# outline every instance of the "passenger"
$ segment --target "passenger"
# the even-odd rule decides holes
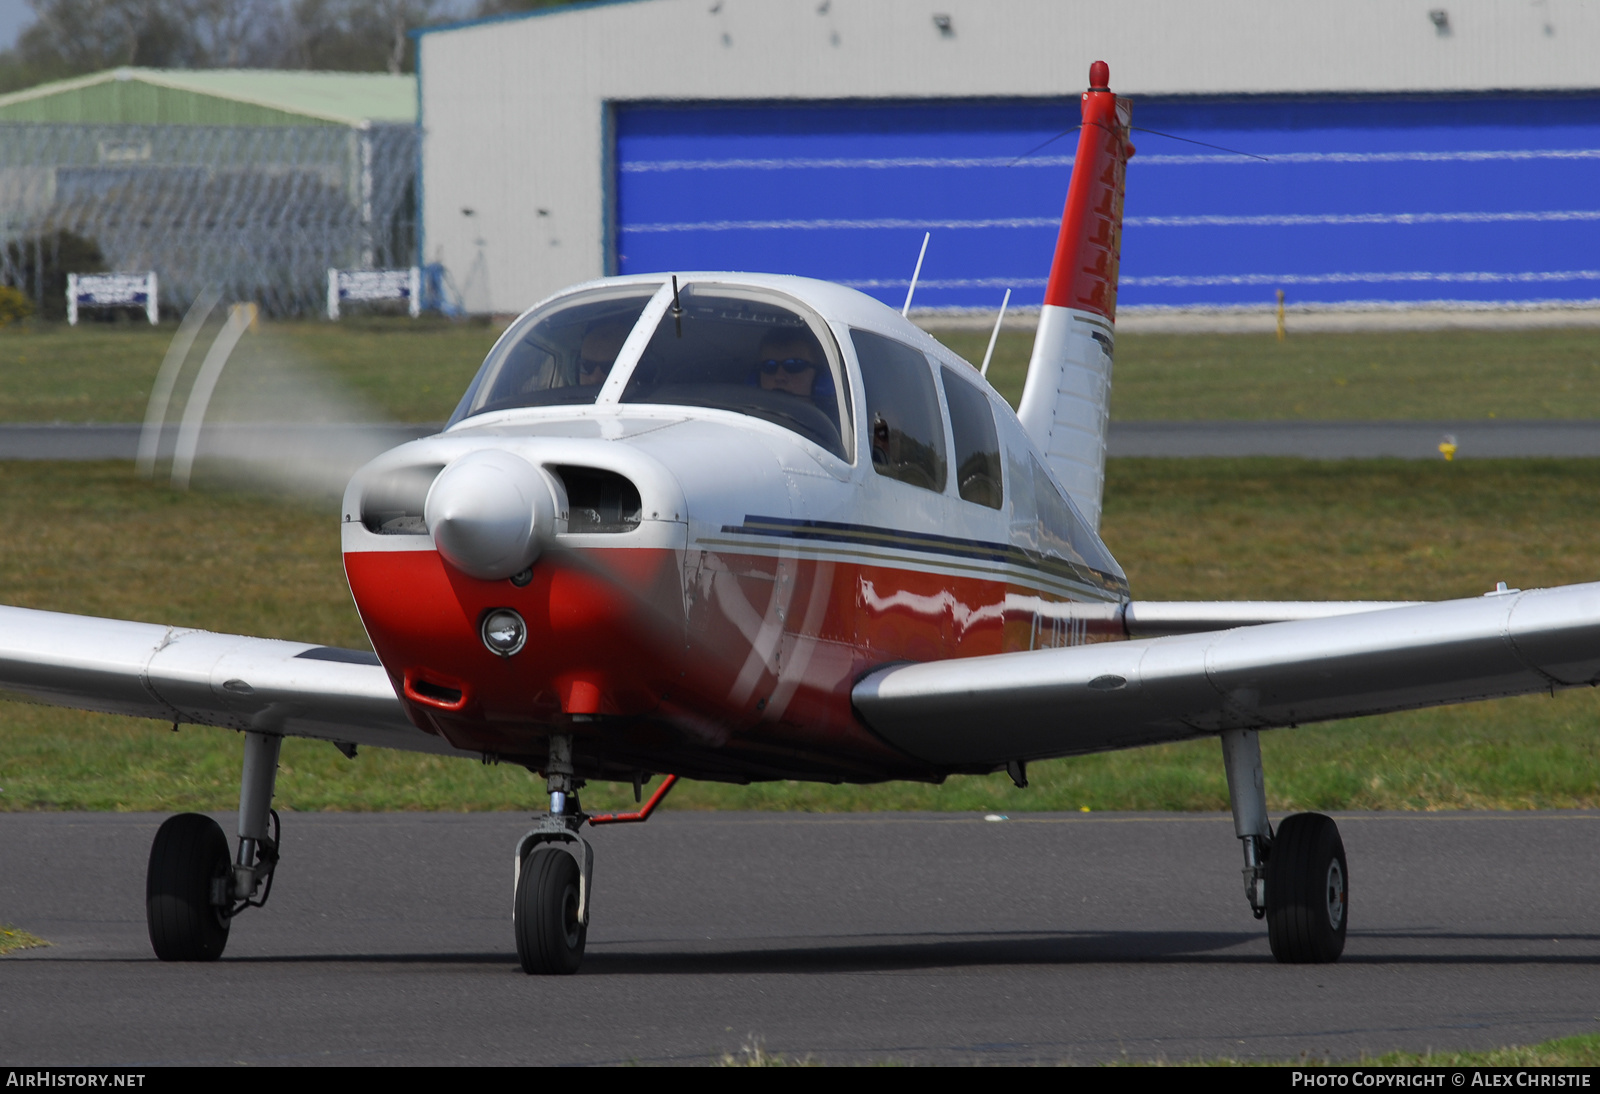
[[[577,370],[578,385],[583,386],[596,386],[604,383],[633,326],[630,319],[610,317],[596,320],[589,324],[580,346]]]
[[[779,329],[768,332],[762,339],[758,353],[759,386],[765,391],[780,391],[806,399],[813,399],[818,372],[817,351],[813,341],[806,332],[794,329]]]

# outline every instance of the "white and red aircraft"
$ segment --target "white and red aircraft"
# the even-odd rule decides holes
[[[1315,813],[1268,821],[1257,732],[1271,727],[1596,683],[1600,675],[1600,584],[1428,603],[1141,603],[1098,536],[1130,105],[1110,92],[1105,64],[1091,67],[1077,156],[1020,411],[1014,414],[973,368],[891,309],[846,287],[793,277],[698,272],[605,279],[576,286],[532,307],[501,336],[444,432],[385,453],[358,473],[343,498],[343,557],[352,593],[375,653],[10,608],[0,610],[0,688],[37,701],[243,731],[245,743],[236,852],[213,820],[195,813],[170,817],[154,840],[146,888],[150,940],[163,960],[208,960],[222,953],[234,915],[265,900],[279,859],[273,781],[283,736],[519,762],[548,779],[549,811],[516,846],[515,939],[526,972],[573,973],[584,953],[593,859],[582,826],[646,817],[677,777],[743,782],[770,778],[864,783],[1004,771],[1024,786],[1028,761],[1207,736],[1220,737],[1250,905],[1280,961],[1331,962],[1342,952],[1348,919],[1345,857],[1335,822]],[[671,772],[639,814],[584,814],[577,793],[587,779],[644,781]]]

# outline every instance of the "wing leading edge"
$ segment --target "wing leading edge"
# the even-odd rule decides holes
[[[1239,627],[1361,613],[1417,605],[1418,601],[1300,601],[1282,602],[1264,601],[1178,602],[1132,601],[1122,607],[1121,618],[1125,632],[1129,638],[1149,638],[1233,629]]]
[[[11,698],[101,712],[439,754],[464,755],[439,737],[416,728],[406,716],[385,670],[371,653],[299,643],[0,606],[0,692]]]
[[[888,667],[864,677],[852,692],[856,709],[868,725],[901,749],[931,764],[976,768],[1023,760],[1120,749],[1211,734],[1227,729],[1259,729],[1596,684],[1600,679],[1600,583],[1382,609],[1204,633]]]

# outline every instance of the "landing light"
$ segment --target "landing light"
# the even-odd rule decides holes
[[[526,642],[527,630],[524,620],[517,612],[509,609],[494,609],[485,614],[480,629],[482,639],[485,645],[494,654],[508,658],[519,652]]]

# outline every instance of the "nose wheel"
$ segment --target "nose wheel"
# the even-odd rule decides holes
[[[587,926],[582,917],[580,875],[575,858],[564,849],[545,847],[534,850],[528,857],[518,879],[514,913],[516,947],[523,972],[533,975],[568,975],[576,972],[581,963],[586,941]]]

